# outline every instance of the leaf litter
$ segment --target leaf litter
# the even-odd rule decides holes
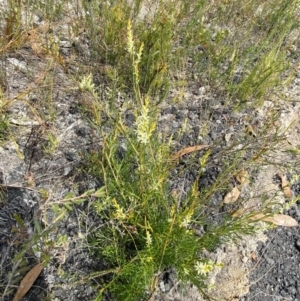
[[[42,271],[43,269],[43,265],[40,263],[32,268],[26,275],[21,282],[15,295],[13,299],[13,301],[18,301],[22,299],[30,289]]]

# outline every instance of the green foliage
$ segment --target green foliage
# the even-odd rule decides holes
[[[9,135],[9,121],[8,121],[6,116],[0,110],[0,142],[6,140]]]
[[[117,73],[121,87],[125,87],[131,91],[136,82],[132,77],[132,60],[126,50],[128,21],[131,20],[137,49],[143,48],[143,54],[140,59],[140,78],[138,84],[142,94],[156,95],[163,98],[166,94],[171,83],[170,79],[185,65],[192,64],[193,77],[201,83],[210,85],[227,97],[228,102],[234,101],[238,104],[250,101],[257,105],[271,89],[283,83],[281,76],[286,71],[291,71],[286,42],[286,38],[293,28],[297,27],[296,9],[298,1],[277,0],[264,2],[253,0],[245,4],[241,5],[240,1],[230,0],[219,3],[194,0],[190,1],[180,1],[175,4],[171,1],[154,1],[151,6],[145,1],[116,1],[103,3],[99,6],[96,1],[84,2],[85,9],[90,13],[86,14],[88,29],[93,44],[95,60],[104,62],[108,78],[112,68]]]
[[[196,7],[188,23],[184,44],[189,45],[189,55],[193,61],[194,76],[200,81],[213,86],[227,96],[228,101],[242,103],[246,101],[253,101],[254,105],[261,104],[261,101],[268,91],[284,82],[280,77],[287,70],[292,71],[285,41],[287,36],[293,28],[298,27],[296,13],[298,1],[277,0],[264,2],[253,0],[241,5],[240,1],[230,0],[216,5],[206,5],[204,9],[200,6]]]
[[[39,14],[39,16],[46,19],[50,22],[56,22],[60,20],[63,16],[63,14],[71,3],[67,0],[49,0],[45,1],[27,0],[28,3],[31,7],[31,12],[35,12]],[[75,6],[78,5],[78,1],[74,1],[73,5]]]
[[[102,3],[100,7],[96,1],[84,1],[85,8],[89,13],[85,15],[87,20],[89,34],[90,34],[93,46],[95,60],[103,62],[106,66],[106,72],[108,77],[110,77],[111,69],[117,71],[120,82],[120,87],[125,87],[127,92],[132,90],[134,85],[138,84],[141,93],[163,97],[167,93],[169,85],[169,71],[172,58],[172,50],[177,27],[180,25],[180,19],[182,18],[184,3],[178,2],[175,7],[171,2],[164,2],[158,1],[149,5],[142,1],[119,1]],[[132,30],[136,38],[136,45],[137,49],[143,49],[143,54],[140,59],[140,79],[137,83],[132,77],[133,72],[132,55],[127,51],[128,23],[132,19]]]
[[[91,238],[91,244],[99,255],[112,267],[117,267],[119,271],[108,286],[117,300],[139,300],[144,297],[146,290],[154,290],[151,286],[155,281],[155,274],[160,272],[169,267],[175,267],[180,274],[188,273],[194,277],[197,281],[202,283],[203,276],[197,275],[194,266],[199,259],[199,248],[204,247],[203,242],[192,230],[188,229],[192,218],[193,203],[197,203],[195,199],[186,200],[192,204],[188,211],[181,208],[176,209],[179,200],[168,195],[168,171],[172,164],[161,160],[166,160],[168,152],[167,146],[158,142],[155,136],[146,144],[142,144],[133,133],[128,130],[124,132],[114,133],[113,137],[126,139],[126,151],[121,159],[118,148],[118,139],[111,140],[108,136],[106,146],[101,155],[92,157],[93,166],[102,166],[101,177],[106,179],[106,198],[98,201],[95,205],[97,213],[106,220],[105,226]],[[92,170],[97,174],[98,170]]]
[[[104,259],[110,268],[117,268],[118,272],[114,274],[107,287],[116,300],[139,300],[146,297],[147,291],[152,292],[158,276],[166,269],[170,267],[174,268],[182,280],[192,282],[201,289],[205,288],[204,281],[206,273],[197,271],[197,265],[209,265],[201,253],[201,250],[213,251],[220,243],[230,239],[239,239],[242,235],[254,233],[254,227],[247,217],[243,218],[234,218],[228,215],[220,225],[211,225],[204,210],[207,204],[211,190],[198,191],[198,182],[196,181],[187,198],[182,200],[175,196],[170,196],[170,173],[175,164],[170,160],[170,148],[168,142],[160,140],[155,131],[144,141],[139,138],[138,125],[137,121],[135,129],[126,128],[120,118],[111,134],[105,136],[105,144],[101,154],[95,154],[90,157],[90,172],[104,180],[106,196],[101,198],[94,204],[96,212],[104,221],[104,226],[90,238],[90,244],[97,255]],[[198,235],[197,230],[200,225],[204,225],[208,228],[204,234]],[[214,189],[221,185],[227,170],[216,180],[217,184]],[[143,109],[141,108],[135,119],[138,120]],[[212,269],[217,263],[210,263]],[[150,123],[156,119],[150,117]]]
[[[105,194],[94,203],[95,210],[104,223],[100,230],[90,236],[90,245],[96,254],[102,258],[109,267],[118,270],[112,276],[106,287],[100,291],[98,299],[106,288],[112,293],[115,300],[140,300],[153,292],[159,275],[168,268],[174,268],[182,280],[192,282],[202,290],[205,286],[204,281],[209,271],[222,264],[211,262],[202,255],[202,250],[212,251],[222,242],[232,239],[238,239],[244,234],[254,233],[255,229],[247,216],[235,218],[228,214],[219,225],[212,225],[205,210],[212,193],[223,186],[229,172],[238,168],[238,164],[243,156],[235,154],[225,166],[225,171],[218,178],[211,189],[205,189],[198,191],[199,184],[197,179],[186,198],[182,199],[175,195],[170,194],[170,175],[175,166],[175,162],[171,159],[170,142],[162,139],[156,129],[157,115],[157,108],[151,105],[150,98],[142,96],[139,89],[140,68],[142,49],[136,50],[130,24],[129,23],[127,51],[132,55],[135,103],[135,121],[133,127],[126,127],[124,118],[121,113],[117,120],[111,120],[111,132],[101,132],[104,140],[102,152],[89,155],[89,172],[104,180]],[[200,168],[205,166],[210,154],[209,150],[200,160]],[[206,226],[206,233],[200,234],[196,231],[201,226]]]

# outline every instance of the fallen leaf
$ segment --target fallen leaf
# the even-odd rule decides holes
[[[298,222],[293,218],[287,215],[279,214],[275,214],[274,216],[270,216],[266,217],[265,216],[263,213],[259,213],[250,218],[252,220],[261,220],[263,221],[272,223],[279,226],[291,227],[295,227],[298,226]]]
[[[246,183],[246,182],[249,178],[248,172],[245,170],[241,170],[237,173],[236,178],[236,180],[241,184]]]
[[[15,295],[13,299],[13,301],[18,301],[22,299],[32,286],[33,284],[40,274],[43,268],[43,265],[40,263],[31,269],[26,275],[21,282]]]
[[[256,262],[258,258],[257,257],[257,253],[253,251],[252,253],[251,251],[251,256],[252,260]]]
[[[293,196],[292,189],[291,191],[290,185],[287,179],[286,175],[282,174],[278,174],[279,178],[280,176],[281,181],[281,185],[283,189],[284,195],[288,198],[292,198]]]
[[[35,55],[39,55],[43,53],[44,49],[36,42],[31,42],[30,45]]]
[[[290,227],[294,227],[298,226],[298,222],[293,218],[287,215],[277,214],[271,217],[267,217],[263,219],[264,221],[273,223],[273,224],[281,226]]]
[[[202,149],[210,147],[210,145],[195,145],[197,146],[188,147],[181,150],[175,153],[171,158],[171,160],[175,160],[186,154],[199,150],[203,150]]]
[[[29,42],[31,49],[33,50],[34,54],[38,55],[42,53],[43,53],[44,49],[41,46],[38,40],[38,37],[37,30],[30,30],[28,33],[27,38]]]
[[[226,194],[224,198],[223,203],[227,204],[234,203],[238,198],[240,194],[240,190],[236,187],[234,187],[231,191]]]

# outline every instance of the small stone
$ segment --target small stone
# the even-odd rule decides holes
[[[266,260],[269,265],[274,265],[275,263],[275,261],[273,259],[269,258],[266,259]]]
[[[60,289],[56,289],[58,290],[54,290],[52,294],[53,294],[54,297],[58,297],[61,296],[62,292],[62,290]]]
[[[165,292],[166,292],[170,291],[171,287],[172,286],[168,283],[166,284],[165,285]]]
[[[300,239],[296,240],[295,246],[298,251],[300,251]]]
[[[296,295],[297,291],[296,291],[295,287],[291,286],[289,286],[287,290],[289,294],[294,295]]]
[[[242,262],[247,263],[248,261],[248,257],[244,256],[242,259]]]
[[[162,292],[163,292],[167,291],[165,290],[165,286],[163,281],[161,281],[159,285],[160,288]]]

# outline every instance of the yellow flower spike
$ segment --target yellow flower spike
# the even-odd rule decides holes
[[[137,116],[135,124],[136,128],[135,133],[136,131],[138,141],[142,143],[143,144],[148,144],[151,136],[154,130],[155,130],[156,124],[153,120],[152,122],[149,115],[149,110],[148,105],[149,107],[149,101],[148,97],[146,97],[144,103],[142,106],[140,115]]]
[[[149,256],[147,257],[146,258],[146,262],[149,262],[147,263],[152,262],[153,262],[153,257]]]
[[[223,263],[219,262],[215,263],[211,260],[208,260],[210,261],[204,263],[202,262],[196,262],[195,267],[195,269],[198,275],[200,275],[200,274],[205,276],[209,273],[215,268],[221,268],[223,267]]]
[[[146,233],[146,243],[148,248],[150,248],[152,244],[152,238],[150,233],[147,228]]]
[[[200,160],[200,166],[203,167],[204,167],[209,156],[211,152],[210,150],[207,150],[205,154],[204,154]]]
[[[127,32],[127,48],[128,52],[132,55],[134,54],[134,45],[132,29],[132,24],[131,20],[128,21]]]
[[[193,199],[194,198],[195,198],[199,196],[199,191],[197,186],[196,183],[192,186],[192,191],[191,191]]]
[[[180,227],[188,228],[189,224],[190,226],[191,219],[193,215],[193,210],[190,210],[190,212],[189,210],[183,219],[180,225]]]
[[[116,209],[115,218],[119,219],[117,220],[122,220],[126,219],[126,215],[123,211],[123,209],[117,202],[115,198],[113,200],[114,206]]]
[[[142,43],[137,54],[136,64],[139,64],[141,60],[142,53],[144,48],[144,44]]]
[[[94,93],[95,91],[95,86],[93,82],[92,74],[91,73],[88,75],[83,77],[81,82],[79,83],[79,87],[83,90],[84,90]]]
[[[175,214],[175,205],[172,205],[170,212],[169,218],[168,221],[169,222],[171,223],[173,220],[173,218]]]

